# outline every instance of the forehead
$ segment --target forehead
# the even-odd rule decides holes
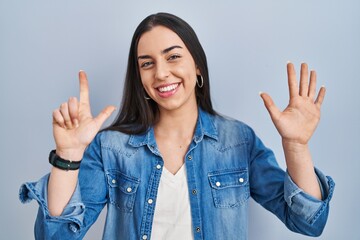
[[[163,26],[154,26],[150,31],[146,32],[140,37],[138,45],[138,55],[147,54],[152,53],[152,52],[156,53],[160,52],[166,48],[176,45],[183,47],[185,49],[185,45],[179,36],[174,32],[168,28],[167,28]]]

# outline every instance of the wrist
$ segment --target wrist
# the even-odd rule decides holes
[[[81,161],[82,157],[83,159],[84,149],[58,149],[57,147],[56,152],[56,154],[60,157],[64,159],[66,159],[74,162]]]
[[[62,158],[56,154],[56,150],[52,150],[49,155],[49,163],[55,167],[59,169],[68,171],[69,170],[77,170],[80,168],[81,160],[79,161],[74,161]]]
[[[285,151],[289,151],[295,153],[300,153],[306,151],[306,152],[309,151],[309,147],[307,143],[301,143],[289,140],[283,139],[282,140],[282,145]]]

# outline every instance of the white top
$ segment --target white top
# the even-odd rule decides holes
[[[152,228],[151,239],[156,240],[193,240],[190,204],[187,180],[185,164],[184,164],[175,175],[171,174],[164,166],[160,180],[157,197]]]

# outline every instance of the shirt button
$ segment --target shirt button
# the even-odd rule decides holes
[[[143,235],[142,238],[144,240],[148,239],[147,238],[147,235]]]
[[[77,228],[76,225],[72,224],[71,224],[69,226],[70,230],[74,232],[75,234],[78,230]]]
[[[244,182],[244,179],[243,178],[239,178],[239,182],[242,183]]]
[[[193,189],[192,192],[193,195],[196,195],[197,194],[197,190],[195,189]]]
[[[220,182],[216,182],[216,186],[218,187],[222,185],[221,184]]]
[[[161,169],[161,165],[159,164],[155,167],[159,170]]]
[[[113,178],[112,183],[115,184],[116,182],[115,178],[114,180]]]
[[[153,199],[148,199],[148,204],[152,204],[153,203]]]
[[[133,188],[129,187],[125,190],[130,193],[132,190],[132,189]]]
[[[200,227],[196,227],[196,232],[200,232],[201,228],[200,230]]]
[[[190,154],[188,157],[188,160],[192,160],[192,156]]]

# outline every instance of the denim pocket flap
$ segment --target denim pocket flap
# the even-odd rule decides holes
[[[221,190],[222,189],[233,187],[239,187],[244,186],[248,184],[248,177],[247,170],[245,169],[239,169],[237,170],[227,170],[219,172],[213,172],[208,174],[209,180],[212,188],[215,189]]]
[[[140,182],[140,180],[136,178],[128,176],[116,170],[113,170],[106,173],[107,177],[108,185],[112,188],[116,188],[120,189],[123,193],[128,194],[132,194],[136,193],[138,187]]]
[[[244,205],[247,201],[250,195],[249,191],[248,172],[246,168],[238,169],[224,170],[208,173],[208,177],[210,185],[214,203],[216,208],[231,208],[240,207]]]
[[[110,203],[114,205],[119,209],[124,212],[132,212],[133,210],[136,194],[135,194],[140,184],[140,180],[136,178],[126,175],[116,170],[111,170],[106,172],[107,180],[109,191],[109,199]]]

